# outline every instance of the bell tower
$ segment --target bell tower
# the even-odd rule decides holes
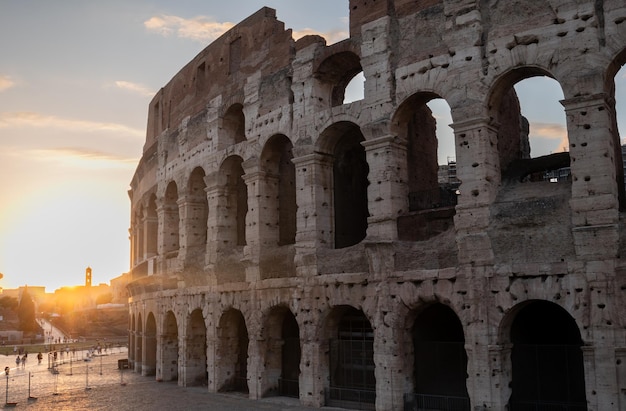
[[[86,268],[85,279],[85,286],[87,287],[91,287],[92,281],[92,269],[89,267]]]

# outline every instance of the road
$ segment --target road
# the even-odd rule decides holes
[[[41,318],[37,320],[40,325],[44,331],[45,335],[45,343],[53,343],[59,341],[63,341],[67,336],[60,330],[47,320]]]

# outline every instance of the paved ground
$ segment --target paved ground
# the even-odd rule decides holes
[[[179,387],[174,383],[160,383],[155,381],[153,377],[143,377],[127,370],[122,373],[117,369],[117,360],[127,357],[126,351],[119,351],[85,361],[85,353],[78,353],[71,362],[67,359],[57,367],[58,373],[54,373],[50,370],[46,359],[39,365],[34,357],[24,368],[15,368],[12,357],[0,356],[0,370],[5,366],[12,367],[8,379],[4,373],[0,373],[0,387],[1,403],[6,408],[37,410],[107,410],[126,411],[149,410],[186,411],[193,410],[230,411],[274,411],[319,410],[314,408],[300,406],[298,400],[280,397],[270,398],[254,401],[237,394],[210,394],[205,387]],[[337,408],[324,408],[324,410],[337,410]]]

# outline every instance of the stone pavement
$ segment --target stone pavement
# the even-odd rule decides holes
[[[250,400],[241,394],[219,394],[209,393],[205,387],[180,387],[174,382],[156,382],[153,377],[144,377],[127,370],[121,372],[117,367],[117,360],[128,357],[125,351],[95,357],[85,362],[82,353],[70,364],[68,360],[57,366],[58,374],[49,370],[45,359],[39,366],[35,358],[25,369],[11,369],[8,380],[4,374],[0,374],[0,395],[5,408],[37,410],[107,410],[126,411],[149,410],[186,411],[190,410],[233,411],[250,411],[254,410],[271,411],[320,410],[315,408],[301,406],[297,399],[278,397],[255,400]],[[14,358],[10,357],[0,357],[0,366],[6,366]],[[325,407],[324,410],[339,410]],[[1,363],[4,358],[7,364]],[[8,394],[6,389],[8,383]]]

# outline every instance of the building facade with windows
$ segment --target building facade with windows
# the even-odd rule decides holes
[[[150,102],[145,147],[131,184],[131,256],[129,357],[136,373],[185,386],[205,384],[210,392],[241,391],[253,398],[275,395],[295,396],[305,405],[384,410],[557,409],[580,410],[626,410],[626,281],[623,162],[617,125],[614,77],[626,60],[626,6],[622,0],[591,1],[349,0],[350,36],[330,46],[322,37],[309,35],[295,41],[271,8],[263,8],[232,28],[186,64]],[[548,76],[561,84],[569,152],[530,158],[527,127],[513,85],[532,76]],[[452,190],[438,178],[437,131],[428,101],[443,97],[451,109],[456,180]],[[360,72],[365,79],[363,99],[345,103],[345,87]],[[571,177],[550,182],[543,175],[569,166]]]

